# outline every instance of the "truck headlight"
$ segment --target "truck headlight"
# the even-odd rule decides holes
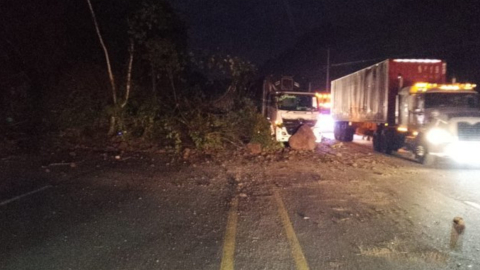
[[[427,141],[435,145],[441,144],[445,143],[450,142],[453,140],[453,137],[447,130],[439,128],[432,128],[426,135],[426,137]]]

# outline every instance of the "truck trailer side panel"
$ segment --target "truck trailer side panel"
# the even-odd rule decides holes
[[[388,90],[388,61],[384,61],[375,65],[358,71],[331,82],[332,115],[335,120],[341,121],[364,122],[383,122],[387,120]]]
[[[395,109],[396,103],[396,97],[400,88],[412,85],[417,82],[444,83],[446,66],[442,61],[435,60],[388,59],[381,62],[348,75],[332,81],[331,85],[332,101],[332,116],[337,121],[382,123],[388,123],[393,126],[396,121]]]

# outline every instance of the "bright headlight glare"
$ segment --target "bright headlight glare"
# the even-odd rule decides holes
[[[449,132],[444,129],[438,128],[432,128],[426,135],[426,139],[431,143],[436,145],[449,142],[452,141],[453,137],[452,136]]]
[[[480,143],[476,142],[456,142],[447,146],[445,150],[446,150],[447,155],[455,161],[459,163],[468,164],[475,164],[476,166],[480,165],[479,152],[480,154]]]
[[[334,121],[331,115],[321,115],[321,114],[317,116],[317,121],[315,127],[320,128],[333,126],[334,122]]]

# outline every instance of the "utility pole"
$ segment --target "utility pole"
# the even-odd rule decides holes
[[[327,92],[330,92],[330,48],[327,48],[327,58],[326,75],[326,88],[325,88]]]

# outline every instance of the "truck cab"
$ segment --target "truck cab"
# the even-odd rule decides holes
[[[272,124],[272,132],[278,142],[288,142],[290,136],[294,134],[301,125],[305,124],[311,127],[316,137],[317,142],[321,140],[321,134],[316,127],[317,121],[319,115],[317,98],[314,93],[306,92],[293,92],[277,91],[270,94],[268,98],[269,102],[268,111],[268,117]]]
[[[301,91],[298,83],[294,82],[292,77],[287,76],[283,76],[280,80],[275,82],[270,79],[264,81],[263,91],[262,114],[270,121],[272,134],[277,142],[288,142],[289,138],[294,134],[301,125],[305,124],[311,127],[317,142],[321,141],[321,133],[317,127],[317,122],[319,114],[319,105],[317,95],[313,92],[309,92]]]
[[[448,157],[463,163],[476,160],[471,154],[480,155],[480,120],[479,95],[474,89],[476,85],[472,84],[451,84],[417,83],[413,86],[404,88],[399,92],[397,113],[398,121],[398,131],[404,133],[405,147],[413,152],[418,160],[423,163],[433,163],[436,157]]]

